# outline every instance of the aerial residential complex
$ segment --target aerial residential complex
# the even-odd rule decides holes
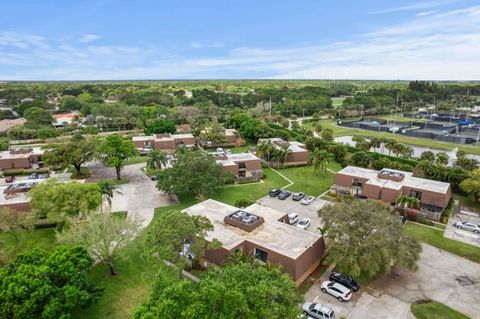
[[[162,150],[168,153],[172,153],[180,146],[190,148],[195,145],[195,137],[191,134],[170,134],[159,134],[148,136],[141,136],[133,137],[132,140],[134,144],[139,150],[143,152],[147,152],[152,149]]]
[[[286,160],[285,165],[303,165],[307,164],[308,160],[308,151],[305,144],[296,141],[292,141],[288,142],[280,138],[271,138],[267,139],[259,139],[257,145],[258,146],[265,142],[269,141],[277,148],[288,147],[289,154]]]
[[[253,154],[249,153],[231,154],[226,154],[223,152],[216,152],[212,153],[217,163],[222,165],[222,172],[224,173],[229,172],[235,175],[236,178],[241,177],[252,177],[257,176],[261,177],[263,173],[261,166],[261,161],[258,157]]]
[[[16,149],[5,151],[0,152],[0,170],[17,169],[27,169],[37,167],[41,163],[44,152],[41,148],[25,148],[21,149]]]
[[[275,209],[255,204],[241,210],[239,208],[209,199],[184,210],[187,214],[207,217],[214,226],[214,230],[208,233],[206,237],[207,243],[215,239],[222,243],[222,248],[214,250],[206,250],[206,254],[201,260],[202,265],[206,267],[210,264],[223,265],[232,254],[242,251],[248,254],[252,254],[261,262],[268,262],[275,265],[279,265],[286,273],[290,274],[297,285],[301,284],[318,266],[325,253],[325,246],[323,238],[320,234],[303,230],[288,223],[288,215]]]
[[[448,205],[451,195],[451,188],[449,183],[430,180],[416,177],[410,172],[388,169],[383,169],[379,171],[358,167],[348,166],[335,174],[334,184],[334,188],[347,189],[354,195],[361,195],[371,199],[380,200],[387,203],[395,204],[397,200],[401,195],[405,195],[415,197],[419,199],[421,203],[421,209],[433,211],[443,211]]]

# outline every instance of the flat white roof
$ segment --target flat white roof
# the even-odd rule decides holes
[[[206,238],[209,241],[216,239],[220,241],[225,249],[231,250],[246,240],[253,243],[294,259],[300,255],[322,236],[279,221],[277,220],[288,214],[274,209],[256,204],[252,205],[242,210],[264,218],[265,222],[250,232],[247,232],[238,228],[224,223],[224,218],[229,215],[239,210],[239,208],[210,199],[182,210],[190,215],[197,215],[206,217],[210,220],[214,227],[213,231],[208,232]]]
[[[377,177],[380,171],[351,166],[347,166],[337,173],[347,175],[354,177],[366,178],[369,180],[365,183],[394,189],[399,189],[403,186],[434,192],[446,194],[450,186],[451,185],[448,183],[415,177],[414,178],[413,173],[409,172],[385,168],[381,170],[385,170],[402,174],[405,176],[403,180],[398,182]]]
[[[193,138],[193,135],[191,134],[171,134],[171,137],[174,138]]]
[[[40,155],[40,156],[44,154],[44,150],[39,147],[33,147],[30,152],[21,153],[13,154],[10,153],[10,150],[6,151],[1,151],[0,154],[0,159],[8,159],[23,158],[27,158],[32,155]],[[20,149],[16,149],[18,151],[20,151]],[[13,151],[15,151],[15,150],[14,148]]]

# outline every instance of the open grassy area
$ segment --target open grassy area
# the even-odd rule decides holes
[[[101,180],[103,181],[107,181],[109,182],[113,185],[121,185],[129,183],[129,180],[125,179],[119,179],[121,180],[115,179],[105,179],[107,180]]]
[[[475,262],[480,263],[480,247],[478,247],[460,242],[452,239],[446,238],[443,235],[443,230],[439,229],[430,228],[417,223],[410,223],[410,222],[405,225],[405,232],[409,235],[416,238],[420,241],[431,245],[457,255],[468,259]]]
[[[323,172],[319,171],[315,174],[312,166],[305,166],[303,167],[287,168],[279,171],[295,183],[287,188],[287,189],[294,192],[302,192],[316,197],[328,190],[333,183],[334,174],[329,171],[324,175]]]
[[[346,99],[343,97],[335,97],[331,98],[332,100],[332,105],[335,109],[336,108],[343,105],[343,101]]]
[[[54,229],[49,228],[47,229],[42,229],[27,231],[21,231],[17,232],[15,237],[12,232],[0,232],[0,242],[8,249],[14,249],[13,253],[18,254],[32,249],[37,247],[42,248],[49,250],[54,248],[56,244],[55,235]]]
[[[86,167],[81,167],[80,170],[81,174],[79,175],[77,175],[75,168],[71,167],[69,168],[68,168],[67,172],[72,174],[71,177],[71,179],[85,179],[91,176],[89,169]]]
[[[137,156],[139,157],[134,157],[126,160],[124,161],[124,165],[129,165],[142,163],[146,163],[148,161],[148,157],[146,156]]]
[[[344,127],[336,125],[336,122],[332,120],[320,120],[320,122],[324,128],[332,128],[334,137],[353,135],[363,136],[368,138],[373,137],[385,137],[392,138],[401,143],[433,148],[450,151],[457,147],[459,150],[463,150],[468,153],[480,155],[480,147],[469,146],[451,143],[440,142],[425,138],[418,138],[384,132],[379,132],[367,130]],[[307,126],[313,129],[315,122],[306,123]]]
[[[443,304],[433,301],[430,302],[411,304],[411,310],[414,316],[418,319],[469,319],[469,317]]]

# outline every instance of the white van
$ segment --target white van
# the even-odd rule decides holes
[[[290,225],[292,225],[298,222],[298,214],[294,213],[290,213],[288,216],[288,220]]]

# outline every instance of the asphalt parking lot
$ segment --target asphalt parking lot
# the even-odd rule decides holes
[[[459,213],[455,214],[450,217],[446,228],[444,233],[444,237],[460,241],[475,246],[480,247],[480,234],[475,233],[470,231],[456,228],[454,225],[456,221],[468,221],[480,225],[480,216],[476,213],[467,210],[463,210]]]
[[[293,213],[297,213],[299,217],[299,220],[303,218],[309,218],[312,224],[306,229],[313,232],[317,232],[317,229],[322,226],[322,221],[317,212],[326,204],[329,202],[316,198],[311,204],[307,205],[303,205],[298,201],[293,201],[291,196],[283,200],[279,200],[278,198],[267,195],[256,201],[258,204],[269,207],[288,214]]]

